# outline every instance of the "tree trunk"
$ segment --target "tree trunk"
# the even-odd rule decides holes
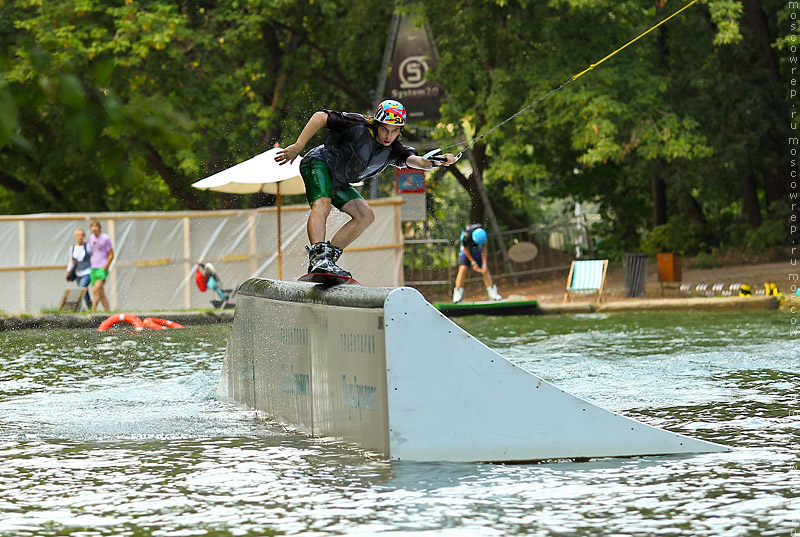
[[[779,63],[772,46],[773,38],[770,34],[766,13],[762,9],[760,0],[742,0],[743,10],[743,23],[753,35],[758,51],[759,60],[764,66],[768,68],[776,80],[781,81],[781,77]]]
[[[275,31],[270,27],[268,32],[263,33],[266,36],[271,36],[267,41],[266,51],[270,61],[271,67],[275,70],[281,69],[273,88],[270,104],[273,118],[277,118],[283,115],[285,107],[284,92],[289,80],[291,74],[291,68],[286,69],[281,67],[281,59],[284,55],[274,55],[273,51],[281,50],[279,45],[274,38]],[[279,125],[279,121],[273,120],[264,135],[264,139],[267,146],[272,146],[274,143],[279,145],[282,134],[279,128],[275,129],[275,125]],[[292,55],[296,53],[299,42],[294,32],[291,31],[286,46],[288,54]]]
[[[454,166],[451,166],[446,169],[455,176],[459,183],[466,189],[470,196],[470,223],[484,222],[486,211],[480,196],[477,185],[473,176],[467,177]],[[528,225],[521,221],[505,208],[505,204],[501,202],[503,200],[489,200],[497,218],[509,229],[523,229]]]
[[[701,205],[688,189],[685,189],[680,192],[680,206],[683,212],[691,223],[699,229],[706,230],[708,222]]]
[[[15,193],[20,194],[24,192],[28,189],[28,185],[14,176],[0,170],[0,186],[1,186]]]
[[[653,218],[652,222],[654,227],[666,224],[667,220],[666,187],[666,183],[662,176],[662,168],[659,162],[651,177],[651,185],[653,209]]]
[[[485,211],[474,176],[471,174],[467,177],[453,165],[447,168],[456,178],[461,185],[468,193],[470,197],[470,206],[469,217],[470,223],[483,222]]]
[[[774,39],[770,32],[766,14],[761,6],[760,0],[742,0],[743,10],[743,24],[751,34],[758,51],[758,61],[770,74],[775,86],[773,98],[780,109],[777,117],[784,117],[788,121],[788,105],[783,94],[783,81],[777,56],[772,45]],[[774,211],[772,207],[774,202],[785,201],[788,195],[790,182],[790,170],[783,162],[779,161],[764,171],[764,179],[765,197],[768,214]],[[777,156],[786,155],[788,148],[780,129],[770,129],[770,141],[774,147]]]
[[[502,200],[491,200],[492,207],[496,216],[509,230],[514,229],[522,229],[528,227],[528,224],[522,222],[509,211],[506,208],[506,204],[498,201]]]
[[[761,225],[762,221],[758,197],[756,179],[753,173],[751,172],[744,176],[742,180],[743,196],[743,203],[745,215],[748,223],[752,228],[757,228]]]
[[[45,209],[64,210],[63,195],[61,191],[48,183],[38,185],[50,196],[46,199],[39,199],[39,206]],[[31,190],[31,185],[22,181],[16,177],[0,170],[0,186],[5,188],[16,194],[21,194]]]
[[[773,167],[769,168],[764,171],[764,185],[767,214],[771,216],[776,216],[775,212],[776,208],[775,202],[780,202],[785,201],[789,198],[790,186],[790,172],[788,168],[782,164],[778,164]],[[786,151],[782,154],[788,154],[788,146]]]
[[[205,203],[193,192],[189,190],[176,179],[179,175],[176,171],[166,164],[155,147],[146,142],[140,142],[136,140],[131,140],[133,145],[137,146],[143,149],[148,164],[157,172],[168,187],[172,195],[181,201],[189,210],[203,210],[207,209]]]
[[[486,211],[476,178],[475,173],[482,177],[485,166],[484,162],[485,158],[485,148],[482,144],[478,144],[472,147],[473,164],[477,169],[469,178],[470,186],[469,191],[471,200],[470,217],[470,223],[482,223],[485,221]]]

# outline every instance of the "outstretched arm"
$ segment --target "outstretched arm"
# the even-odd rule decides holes
[[[326,124],[328,116],[327,112],[319,111],[313,114],[299,135],[296,142],[277,152],[275,161],[282,165],[288,162],[293,162],[302,151],[309,140]]]
[[[455,157],[452,153],[439,155],[447,160],[441,162],[425,159],[420,156],[416,155],[409,156],[406,161],[406,165],[411,168],[426,170],[430,170],[440,165],[449,166],[457,161]]]

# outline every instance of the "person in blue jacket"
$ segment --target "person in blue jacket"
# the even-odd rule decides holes
[[[460,237],[459,266],[453,296],[453,303],[458,303],[464,298],[464,280],[467,272],[470,267],[481,274],[489,296],[490,300],[502,300],[492,279],[487,263],[484,246],[488,237],[484,228],[479,224],[470,224],[462,230]]]
[[[374,220],[374,212],[353,185],[378,174],[390,166],[401,168],[406,167],[428,170],[441,165],[449,166],[457,160],[451,153],[442,155],[442,160],[429,160],[418,156],[415,149],[402,143],[400,137],[406,118],[406,109],[399,101],[385,100],[377,107],[373,118],[355,113],[321,110],[313,114],[294,143],[278,152],[275,160],[280,164],[294,161],[300,154],[309,140],[323,127],[329,131],[324,143],[312,149],[301,159],[300,170],[306,189],[306,194],[311,210],[307,223],[309,263],[308,272],[350,277],[350,273],[338,266],[337,262],[344,249],[363,233]],[[330,241],[326,241],[326,222],[333,206],[349,215],[351,219],[333,235]]]

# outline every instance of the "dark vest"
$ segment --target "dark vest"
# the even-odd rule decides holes
[[[314,148],[303,158],[302,163],[314,159],[321,160],[327,163],[330,169],[334,188],[341,188],[350,183],[357,183],[378,174],[391,165],[403,165],[408,156],[416,153],[412,148],[405,146],[397,139],[389,146],[385,146],[377,141],[371,127],[361,114],[328,112],[336,116],[331,120],[335,125],[328,124],[329,132],[323,144]]]

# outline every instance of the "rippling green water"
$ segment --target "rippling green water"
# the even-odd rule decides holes
[[[218,402],[214,397],[225,348],[226,325],[138,335],[117,333],[103,335],[89,330],[0,333],[0,535],[140,536],[385,535],[393,536],[608,536],[788,536],[800,527],[800,433],[800,356],[796,340],[788,336],[789,316],[776,312],[760,313],[656,313],[603,316],[467,318],[458,323],[510,359],[572,393],[645,422],[736,447],[731,453],[530,465],[491,465],[439,463],[388,463],[348,447],[291,434],[247,411]]]

